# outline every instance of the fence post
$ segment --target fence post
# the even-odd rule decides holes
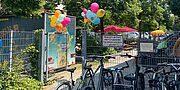
[[[84,30],[82,32],[82,48],[81,55],[85,58],[83,59],[82,60],[82,73],[84,73],[84,70],[83,69],[85,64],[84,63],[84,59],[88,58],[87,57],[87,32],[88,31]]]
[[[10,33],[10,49],[9,47],[10,55],[10,62],[9,60],[10,71],[11,73],[12,63],[12,48],[13,36],[13,30],[11,30]]]
[[[44,31],[40,31],[39,34],[39,54],[38,67],[39,68],[38,73],[38,77],[39,81],[43,82],[43,81],[44,77],[43,79],[44,66],[45,52],[45,36],[43,35],[45,35]]]

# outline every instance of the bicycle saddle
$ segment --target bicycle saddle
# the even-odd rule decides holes
[[[123,79],[130,81],[136,80],[134,73],[132,73],[123,77],[125,78]]]
[[[71,69],[68,69],[66,70],[72,73],[76,70],[76,67],[75,67]]]

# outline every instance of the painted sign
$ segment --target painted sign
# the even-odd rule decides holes
[[[71,21],[68,25],[61,30],[57,32],[55,27],[51,27],[50,23],[51,21],[51,16],[54,14],[46,14],[46,32],[50,32],[52,33],[59,32],[63,34],[50,34],[48,39],[49,39],[47,45],[48,43],[49,47],[48,50],[49,48],[47,59],[48,57],[48,69],[54,69],[62,67],[66,65],[66,59],[67,61],[68,66],[70,64],[75,64],[75,57],[73,57],[70,55],[75,53],[75,32],[76,18],[74,17],[67,16],[70,17]],[[67,56],[66,53],[66,48],[67,50]],[[62,33],[67,33],[65,34]]]
[[[108,47],[122,47],[123,45],[123,40],[122,35],[103,35],[103,46]]]

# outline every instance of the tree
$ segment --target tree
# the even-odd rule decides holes
[[[174,14],[180,17],[180,1],[178,0],[167,0],[169,1],[168,4],[169,5],[172,12]]]
[[[7,14],[18,16],[26,17],[30,18],[32,16],[40,16],[42,12],[43,7],[44,8],[43,6],[45,5],[45,1],[43,0],[1,0],[1,4],[3,9],[7,12]]]

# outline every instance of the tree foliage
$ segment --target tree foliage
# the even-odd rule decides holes
[[[170,30],[172,29],[172,27],[174,19],[170,14],[171,14],[171,11],[167,8],[169,8],[167,4],[167,0],[117,0],[113,1],[103,0],[99,1],[97,0],[97,3],[101,6],[99,7],[103,9],[107,12],[106,13],[104,17],[104,26],[114,25],[119,26],[127,26],[135,29],[139,29],[140,26],[141,28],[141,30],[145,32],[148,31],[152,31],[157,29]],[[76,16],[77,18],[77,25],[79,26],[83,26],[83,18],[80,14],[83,10],[84,9],[90,9],[90,4],[93,3],[89,0],[67,0],[66,3],[66,9],[68,10],[68,14],[71,15]],[[73,6],[73,10],[72,8]]]
[[[31,17],[32,15],[35,16],[40,16],[42,12],[43,7],[44,8],[43,6],[45,5],[45,1],[43,0],[1,0],[1,3],[2,7],[8,14],[18,16],[27,17]]]
[[[180,1],[178,0],[168,0],[169,2],[168,3],[173,14],[174,14],[180,17]]]

